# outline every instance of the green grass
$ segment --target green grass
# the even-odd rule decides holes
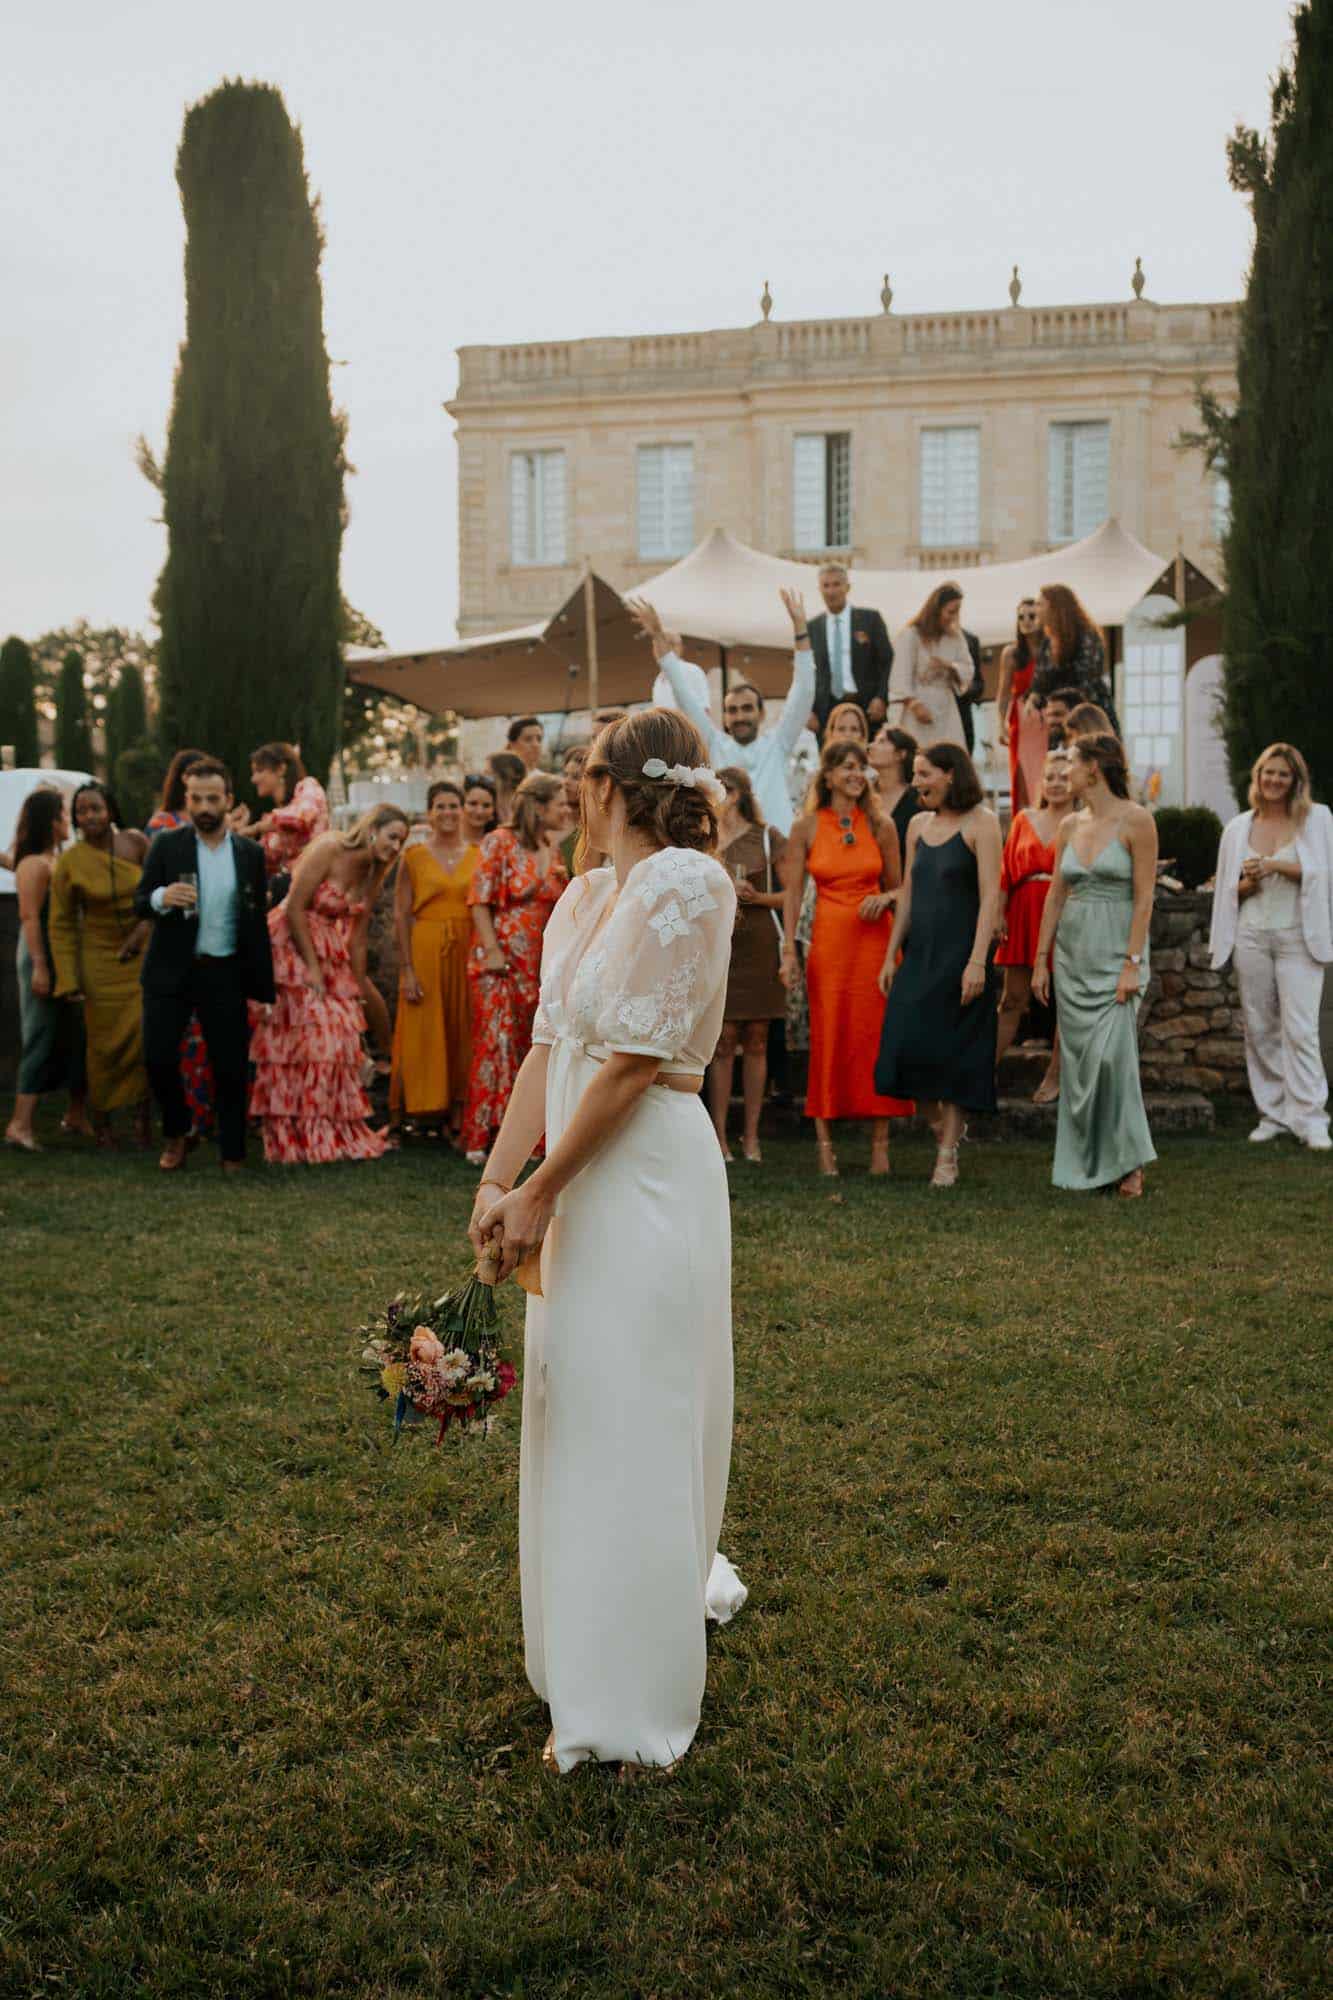
[[[173,1183],[141,1157],[99,1158],[57,1140],[44,1158],[0,1160],[6,1291],[0,1574],[4,1717],[0,1761],[0,1994],[103,1996],[698,1996],[1279,1996],[1327,1992],[1328,1612],[1329,1164],[1285,1146],[1258,1152],[1236,1137],[1168,1142],[1144,1203],[1055,1195],[1045,1147],[967,1147],[957,1194],[930,1194],[922,1143],[902,1145],[888,1187],[851,1172],[831,1195],[803,1144],[771,1145],[764,1171],[735,1167],[738,1420],[725,1545],[753,1593],[739,1620],[711,1638],[708,1696],[697,1746],[674,1781],[625,1788],[595,1769],[554,1782],[539,1770],[545,1714],[523,1681],[516,1568],[518,1399],[489,1442],[392,1444],[346,1330],[404,1279],[459,1275],[470,1175],[420,1152],[365,1168],[258,1172],[234,1188],[201,1156]]]

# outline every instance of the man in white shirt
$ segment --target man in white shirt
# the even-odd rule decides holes
[[[800,593],[784,590],[779,593],[793,625],[795,646],[792,680],[778,724],[763,734],[764,697],[750,682],[731,686],[723,702],[724,728],[717,728],[690,677],[687,664],[679,657],[680,637],[664,632],[658,612],[644,600],[626,600],[630,612],[652,645],[655,658],[672,689],[676,705],[703,733],[713,769],[739,766],[748,772],[759,808],[768,824],[784,837],[792,830],[793,814],[786,767],[813,706],[815,669],[803,599]]]

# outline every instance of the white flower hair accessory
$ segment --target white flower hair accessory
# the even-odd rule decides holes
[[[700,790],[719,808],[725,801],[725,787],[709,767],[688,767],[681,764],[668,766],[662,758],[651,757],[642,765],[642,775],[650,780]]]

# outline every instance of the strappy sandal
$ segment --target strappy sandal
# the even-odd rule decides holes
[[[1118,1185],[1117,1191],[1119,1198],[1132,1199],[1142,1198],[1144,1193],[1144,1176],[1142,1167],[1138,1167],[1122,1178]]]
[[[839,1170],[835,1151],[831,1141],[816,1141],[818,1172],[823,1178],[839,1178]]]
[[[959,1148],[957,1144],[952,1147],[939,1146],[929,1186],[939,1188],[950,1188],[956,1185],[958,1180],[958,1156]]]

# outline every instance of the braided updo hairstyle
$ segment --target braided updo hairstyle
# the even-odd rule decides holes
[[[584,782],[609,775],[624,801],[627,827],[645,832],[659,847],[681,847],[713,854],[718,841],[718,808],[701,788],[643,776],[643,764],[657,757],[669,768],[681,764],[692,770],[708,765],[708,752],[700,731],[684,716],[673,709],[653,708],[630,714],[607,725],[593,741],[584,770]]]

